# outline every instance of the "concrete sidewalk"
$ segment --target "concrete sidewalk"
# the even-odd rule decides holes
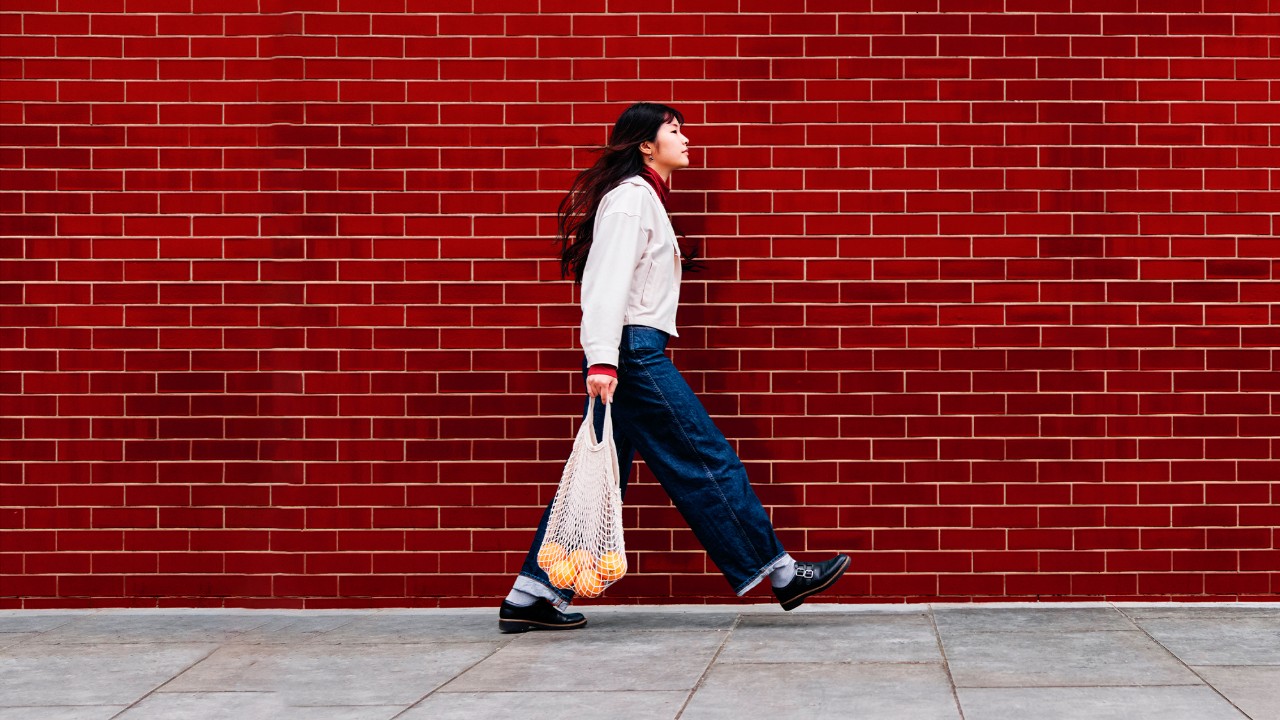
[[[709,718],[1051,720],[1060,718],[1194,720],[1280,720],[1280,604],[1147,604],[1111,603],[865,606],[810,604],[788,614],[771,605],[625,607],[582,604],[590,624],[575,631],[499,635],[494,608],[455,610],[311,611],[193,610],[0,611],[0,719],[183,719],[187,718],[405,720],[556,718],[627,720],[634,718]]]

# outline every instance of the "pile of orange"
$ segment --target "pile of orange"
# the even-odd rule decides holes
[[[622,578],[626,571],[625,558],[618,552],[607,552],[598,558],[583,548],[568,553],[561,544],[554,542],[544,542],[538,552],[538,564],[547,574],[552,585],[562,589],[572,589],[578,595],[589,598],[599,597],[607,584]]]

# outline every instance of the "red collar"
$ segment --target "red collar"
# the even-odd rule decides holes
[[[644,166],[639,175],[655,189],[665,209],[666,208],[670,192],[669,186],[657,172],[650,167]]]

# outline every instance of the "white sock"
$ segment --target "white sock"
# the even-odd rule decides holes
[[[790,583],[796,574],[795,565],[795,560],[788,554],[786,554],[769,576],[772,587],[782,587]]]
[[[506,598],[506,601],[518,607],[526,607],[531,605],[538,600],[538,596],[532,594],[518,589],[513,588]]]

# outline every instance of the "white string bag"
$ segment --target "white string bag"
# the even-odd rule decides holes
[[[613,433],[610,402],[605,404],[603,438],[597,443],[594,428],[594,410],[596,398],[591,396],[586,416],[577,434],[554,498],[546,531],[538,555],[538,562],[556,588],[573,589],[576,595],[590,598],[597,597],[609,586],[625,575],[627,568],[622,525],[619,463]]]

